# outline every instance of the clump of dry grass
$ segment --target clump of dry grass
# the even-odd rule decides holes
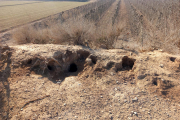
[[[94,32],[94,28],[95,28],[94,24],[84,19],[80,18],[73,18],[69,19],[61,25],[60,25],[57,27],[53,27],[52,30],[52,35],[53,33],[52,37],[56,40],[55,41],[54,43],[58,44],[57,43],[61,44],[66,43],[76,45],[86,45],[86,41],[92,41],[93,36]],[[54,32],[55,31],[57,32]]]
[[[85,41],[88,40],[88,41],[92,38],[93,34],[94,33],[92,29],[96,27],[91,23],[83,19],[78,19],[72,18],[74,19],[69,19],[65,22],[62,24],[53,24],[48,28],[42,28],[36,29],[29,25],[20,28],[13,33],[13,39],[19,44],[33,43],[36,44],[45,44],[49,43],[60,44],[64,44],[69,43],[67,44],[81,45],[85,45]]]
[[[25,26],[24,26],[16,30],[13,34],[13,39],[19,44],[33,43],[36,44],[45,44],[50,42],[51,40],[50,41],[49,30],[47,29],[36,29],[29,25]]]
[[[82,18],[83,17],[80,17],[76,18],[71,18],[67,20],[62,24],[58,23],[54,24],[54,23],[46,28],[39,28],[37,29],[32,26],[25,26],[20,28],[16,31],[15,31],[13,35],[13,39],[19,44],[33,43],[34,44],[63,44],[78,45],[87,46],[92,48],[96,48],[101,46],[105,46],[105,48],[110,49],[114,48],[113,46],[115,41],[116,41],[122,30],[120,29],[115,29],[112,27],[107,29],[103,29],[100,27],[97,28],[94,23]]]
[[[50,26],[49,30],[50,32],[49,31],[51,38],[49,39],[51,39],[53,44],[61,44],[66,42],[69,41],[70,37],[68,33],[64,30],[60,24],[54,24]]]
[[[30,37],[31,37],[30,34],[30,28],[27,27],[29,26],[24,26],[26,27],[22,27],[16,30],[13,34],[13,39],[19,44],[23,44],[30,43],[31,42]]]
[[[107,29],[101,29],[100,27],[98,31],[97,29],[96,36],[96,43],[98,43],[99,47],[102,47],[108,49],[113,49],[114,47],[114,43],[117,41],[118,37],[122,31],[123,30],[118,28],[118,29],[111,28]]]

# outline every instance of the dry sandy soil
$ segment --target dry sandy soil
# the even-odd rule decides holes
[[[105,49],[93,50],[85,47],[75,46],[67,46],[47,44],[48,45],[38,45],[28,44],[30,45],[9,46],[1,47],[0,58],[0,119],[4,120],[7,119],[18,120],[53,119],[53,120],[64,119],[72,120],[77,119],[83,120],[85,119],[116,120],[129,119],[134,120],[147,119],[178,120],[180,116],[180,92],[180,57],[178,56],[168,54],[160,50],[138,53],[131,51],[126,51],[121,49],[103,50]]]
[[[139,48],[140,44],[135,42],[134,37],[130,32],[134,27],[132,26],[124,0],[119,5],[117,1],[112,5],[99,22],[98,25],[103,24],[111,24],[113,15],[111,13],[115,12],[118,5],[120,6],[117,19],[122,24],[122,28],[125,29],[115,44],[115,48],[124,48],[107,50],[102,49],[94,50],[86,47],[76,46],[69,46],[46,44],[48,45],[38,45],[32,44],[6,47],[8,46],[0,47],[0,120],[12,119],[13,120],[32,120],[41,119],[50,120],[48,119],[56,120],[60,119],[65,120],[76,120],[92,119],[109,120],[124,120],[128,119],[133,120],[155,119],[166,120],[178,120],[180,116],[180,56],[169,54],[161,50],[155,50],[147,52],[141,52],[131,51],[134,49]],[[14,45],[14,41],[10,40],[11,34],[7,32],[0,35],[2,44],[4,41],[9,45]]]

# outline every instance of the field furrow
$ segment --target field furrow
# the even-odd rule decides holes
[[[113,17],[116,11],[116,7],[118,4],[119,0],[116,0],[110,7],[107,11],[104,12],[102,17],[97,23],[96,22],[97,26],[101,26],[103,28],[101,29],[106,29],[112,26]]]

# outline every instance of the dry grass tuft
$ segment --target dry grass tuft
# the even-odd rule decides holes
[[[96,43],[99,43],[97,44],[101,46],[98,47],[102,47],[108,49],[112,49],[114,48],[114,44],[117,40],[119,35],[121,34],[122,30],[118,28],[118,29],[111,28],[110,30],[110,28],[105,30],[102,30],[101,28],[97,31],[96,38]],[[99,30],[99,34],[98,32]]]
[[[13,39],[19,44],[33,43],[36,44],[45,44],[50,42],[51,41],[49,35],[49,30],[47,29],[36,29],[29,25],[28,26],[24,26],[15,31],[13,35]]]
[[[94,25],[89,22],[84,20],[85,19],[77,19],[73,18],[66,21],[65,23],[61,24],[53,24],[48,28],[42,28],[36,29],[29,25],[30,26],[25,26],[20,28],[16,31],[15,31],[13,35],[13,39],[19,44],[33,43],[36,44],[45,44],[49,43],[60,44],[64,44],[69,43],[67,44],[81,45],[85,45],[85,41],[92,38],[91,35],[92,37],[93,32],[91,28],[95,27]]]
[[[86,41],[90,41],[89,42],[93,40],[92,38],[93,38],[94,31],[95,27],[94,24],[84,19],[80,18],[70,18],[72,19],[68,19],[67,21],[57,28],[60,32],[59,33],[60,37],[59,42],[57,41],[59,40],[55,40],[56,42],[54,43],[60,43],[60,44],[67,43],[75,45],[86,45]],[[55,36],[57,35],[52,35]]]
[[[30,43],[31,42],[30,37],[31,39],[30,32],[30,28],[27,27],[29,26],[24,26],[26,27],[22,27],[18,29],[18,30],[14,32],[13,37],[14,40],[19,44],[23,44]]]
[[[83,19],[83,17],[78,17],[80,18],[71,18],[65,21],[63,24],[59,23],[53,23],[49,26],[46,28],[39,28],[37,29],[32,26],[25,26],[20,28],[16,31],[15,31],[13,35],[13,39],[19,44],[33,43],[34,44],[63,44],[78,45],[87,46],[93,48],[97,48],[102,46],[106,46],[103,48],[110,49],[114,48],[114,42],[115,42],[122,31],[122,29],[118,29],[113,28],[113,26],[107,29],[103,29],[100,27],[96,27],[94,22],[91,22],[86,19]]]
[[[51,32],[49,32],[51,37],[50,38],[53,44],[59,44],[68,43],[68,45],[71,38],[69,34],[65,31],[61,24],[57,24],[57,25],[54,24],[50,26],[49,31]]]

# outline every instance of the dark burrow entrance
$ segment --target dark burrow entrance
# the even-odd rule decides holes
[[[126,56],[125,55],[122,59],[122,65],[123,69],[130,70],[133,68],[134,64],[134,62],[137,60],[130,58],[129,58]]]
[[[56,70],[55,62],[53,61],[49,61],[48,66],[47,64],[47,69],[52,72],[55,72]]]
[[[90,57],[92,61],[93,64],[96,64],[97,60],[97,57],[92,55]]]
[[[29,59],[27,62],[28,65],[32,64],[32,59]]]
[[[157,79],[154,79],[152,83],[152,84],[157,86],[158,84],[157,83]]]
[[[71,72],[77,72],[78,69],[76,64],[75,63],[71,63],[73,64],[70,64],[68,71]]]
[[[47,66],[48,70],[53,71],[54,69],[54,67],[50,65]]]
[[[174,57],[170,57],[170,60],[173,62],[175,62],[176,58]]]

